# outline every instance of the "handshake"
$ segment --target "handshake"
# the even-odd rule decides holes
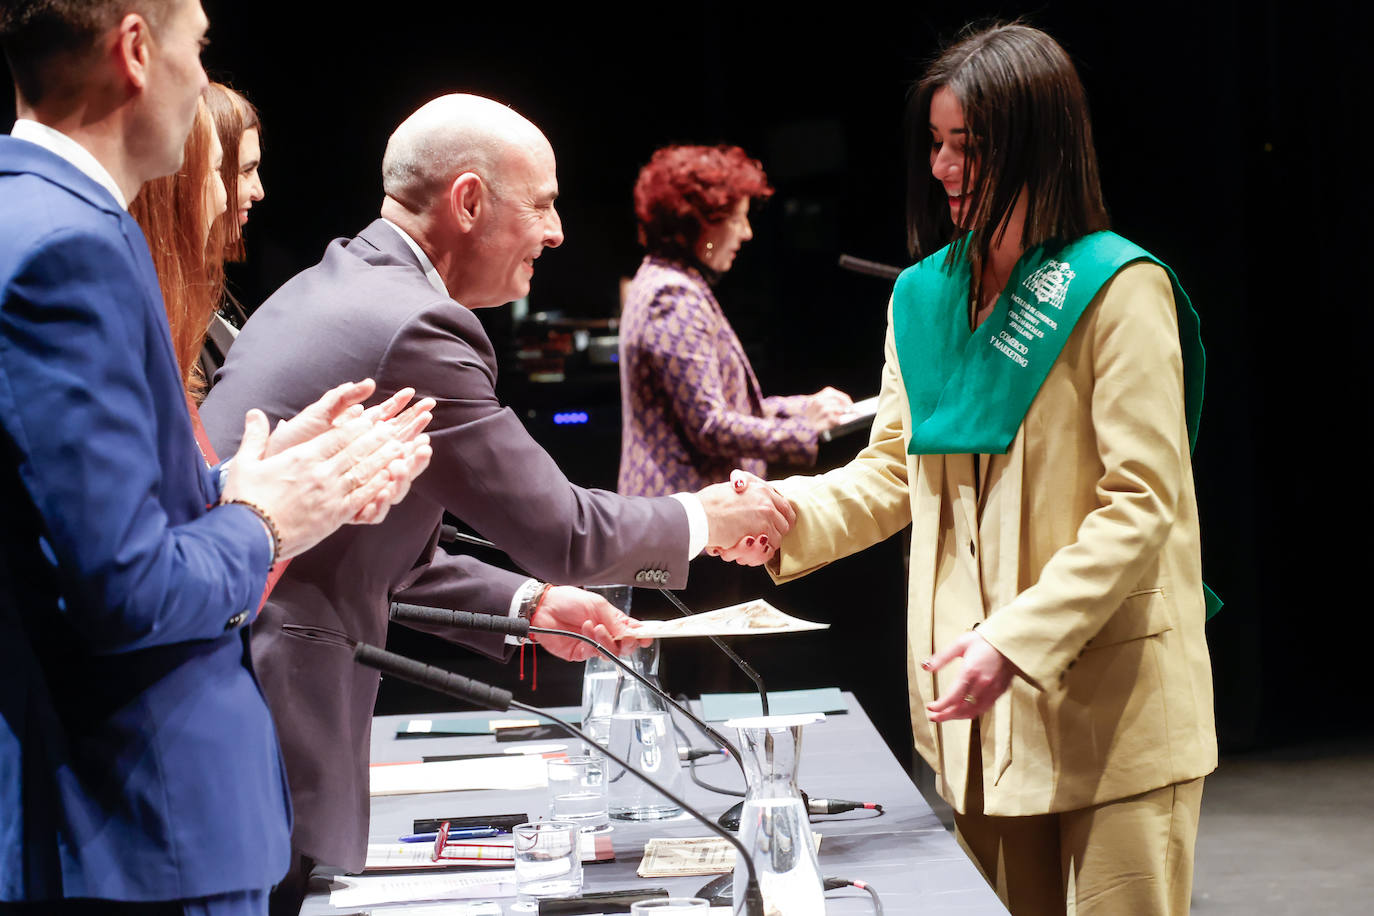
[[[695,494],[709,519],[707,554],[748,566],[765,564],[797,517],[789,502],[765,481],[745,471],[732,471],[730,482],[710,485]],[[556,586],[548,588],[530,618],[535,627],[578,631],[619,655],[650,641],[635,638],[636,621],[611,605],[603,597],[574,587]],[[583,661],[597,650],[567,638],[536,634],[532,639],[557,656],[570,661]]]
[[[796,513],[786,498],[765,481],[746,471],[734,470],[729,482],[710,485],[696,494],[707,515],[709,526],[706,554],[747,566],[763,565],[774,553],[796,519]]]

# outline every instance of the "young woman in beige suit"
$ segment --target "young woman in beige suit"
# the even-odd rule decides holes
[[[1190,447],[1201,402],[1202,358],[1195,313],[1170,271],[1145,251],[1108,231],[1083,87],[1063,50],[1043,32],[1013,24],[968,34],[941,55],[912,95],[911,243],[920,260],[894,287],[880,403],[869,446],[845,467],[819,477],[790,479],[778,485],[797,510],[797,522],[781,544],[725,552],[727,558],[766,563],[778,582],[795,578],[912,525],[908,618],[910,704],[916,748],[936,772],[940,794],[955,808],[959,839],[1014,914],[1181,914],[1188,910],[1202,777],[1215,767],[1216,748]]]

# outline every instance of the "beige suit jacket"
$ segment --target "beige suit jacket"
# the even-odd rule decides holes
[[[940,794],[963,813],[969,774],[971,727],[967,720],[933,725],[922,708],[955,681],[961,662],[931,674],[918,663],[973,627],[1022,672],[979,723],[985,814],[1016,816],[1083,808],[1204,775],[1217,764],[1210,665],[1206,646],[1197,514],[1185,417],[1177,317],[1169,278],[1159,266],[1139,261],[1124,268],[1101,289],[1075,328],[1005,455],[906,455],[911,423],[889,319],[881,397],[868,447],[845,467],[817,477],[787,479],[780,486],[798,510],[798,521],[768,566],[776,581],[788,581],[912,526],[908,607],[909,696],[916,748],[937,773]]]

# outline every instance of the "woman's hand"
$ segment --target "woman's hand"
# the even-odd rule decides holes
[[[963,669],[953,683],[939,699],[926,705],[927,717],[934,722],[976,718],[989,709],[998,697],[1006,691],[1018,669],[1002,654],[975,632],[968,632],[922,663],[924,670],[935,672],[957,657],[963,658]]]
[[[805,419],[819,432],[825,431],[840,423],[853,407],[853,401],[847,394],[832,387],[826,387],[810,396],[805,408]]]
[[[776,550],[777,540],[771,541],[768,533],[745,535],[731,545],[710,545],[704,551],[709,555],[745,566],[759,566],[765,564]],[[784,506],[789,514],[789,525],[795,521],[795,509],[771,484],[746,471],[738,469],[731,472],[730,484],[738,494],[754,486],[765,487],[774,499]]]
[[[763,480],[748,472],[737,469],[731,472],[730,481],[709,485],[697,494],[707,515],[709,526],[706,553],[715,556],[723,556],[745,542],[777,543],[787,533],[795,519],[795,511],[787,500]],[[739,560],[744,565],[760,565]]]

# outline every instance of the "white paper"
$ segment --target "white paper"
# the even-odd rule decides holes
[[[481,860],[490,860],[497,867],[509,867],[514,859],[513,838],[508,835],[500,837],[459,840],[463,845],[462,849],[450,848],[450,856],[464,855],[464,860],[453,858],[434,860],[433,856],[434,842],[408,843],[368,843],[364,872],[406,869],[424,869],[493,866]]]
[[[470,790],[531,789],[547,787],[546,762],[542,756],[508,756],[422,763],[381,764],[370,767],[370,795],[375,796]]]
[[[869,398],[854,402],[848,411],[842,415],[837,425],[841,425],[864,416],[876,415],[879,397],[874,396]]]
[[[823,629],[830,625],[800,619],[787,615],[762,599],[755,600],[688,617],[662,621],[642,621],[632,634],[637,638],[664,638],[698,636],[762,635]]]
[[[331,890],[330,903],[336,907],[359,907],[418,901],[507,897],[516,894],[514,869],[504,869],[469,873],[442,872],[413,875],[357,876],[339,876],[333,880],[346,886]]]
[[[502,916],[503,911],[500,904],[492,900],[470,902],[456,902],[450,901],[378,906],[374,906],[371,912],[372,916]]]
[[[652,838],[646,843],[637,874],[642,878],[701,876],[725,873],[734,870],[737,856],[735,845],[716,835],[711,837]],[[823,835],[812,833],[818,853]]]
[[[678,838],[651,838],[646,845],[637,873],[640,878],[699,876],[725,873],[733,870],[737,854],[734,846],[721,837],[706,837]]]
[[[514,840],[510,834],[494,837],[453,840],[453,845],[446,847],[449,858],[433,860],[434,843],[368,843],[364,872],[429,869],[485,867],[508,867],[514,858]],[[580,833],[580,856],[584,863],[608,860],[614,856],[610,836],[606,834]]]

